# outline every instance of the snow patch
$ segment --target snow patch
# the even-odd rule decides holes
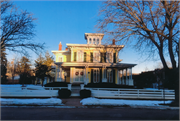
[[[16,105],[63,105],[62,102],[62,100],[57,98],[53,98],[43,99],[16,99],[12,98],[14,99],[0,98],[1,104]]]
[[[91,97],[90,98],[86,98],[81,100],[80,103],[82,103],[82,105],[105,105],[120,106],[126,105],[133,106],[163,106],[158,104],[164,103],[164,101],[159,101],[145,100],[130,100],[114,99],[99,99]],[[165,101],[166,103],[170,103],[173,101]]]

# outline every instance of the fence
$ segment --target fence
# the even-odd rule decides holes
[[[137,89],[133,89],[107,88],[85,88],[82,84],[81,89],[87,89],[91,90],[91,95],[92,97],[105,98],[118,98],[141,99],[167,99],[165,100],[175,99],[175,94],[174,90],[155,90]],[[68,87],[34,87],[36,86],[30,87],[11,87],[1,86],[1,97],[57,97],[58,95],[58,90],[61,89],[70,89],[71,91],[71,85],[68,85]]]
[[[10,87],[2,86],[1,89],[1,97],[57,97],[58,95],[58,90],[61,89],[70,89],[71,91],[71,88],[67,87]]]
[[[92,97],[105,98],[122,98],[139,99],[164,99],[168,100],[175,99],[175,94],[174,90],[154,90],[138,89],[127,89],[111,88],[85,88],[83,89],[87,89],[91,90],[91,95]]]

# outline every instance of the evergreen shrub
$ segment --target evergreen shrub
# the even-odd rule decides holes
[[[71,94],[71,91],[68,89],[59,89],[58,94],[60,99],[61,98],[69,98]]]
[[[91,97],[91,91],[86,89],[82,89],[84,90],[80,90],[80,97],[83,98]]]

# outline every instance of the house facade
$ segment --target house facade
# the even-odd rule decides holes
[[[52,51],[52,52],[55,56],[56,74],[55,81],[60,81],[58,82],[64,81],[69,82],[73,84],[79,84],[85,83],[83,84],[92,83],[99,83],[106,82],[113,83],[121,85],[133,85],[132,72],[132,68],[137,64],[133,64],[121,63],[122,59],[119,59],[119,52],[122,48],[123,50],[124,45],[117,45],[115,44],[115,40],[113,40],[111,45],[102,45],[101,42],[103,38],[104,34],[100,33],[85,33],[85,39],[87,42],[87,44],[66,44],[67,46],[65,50],[62,50],[62,45],[60,41],[59,46],[59,50]]]

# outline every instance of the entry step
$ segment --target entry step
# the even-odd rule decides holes
[[[80,94],[78,93],[72,93],[71,96],[72,97],[80,96]]]

